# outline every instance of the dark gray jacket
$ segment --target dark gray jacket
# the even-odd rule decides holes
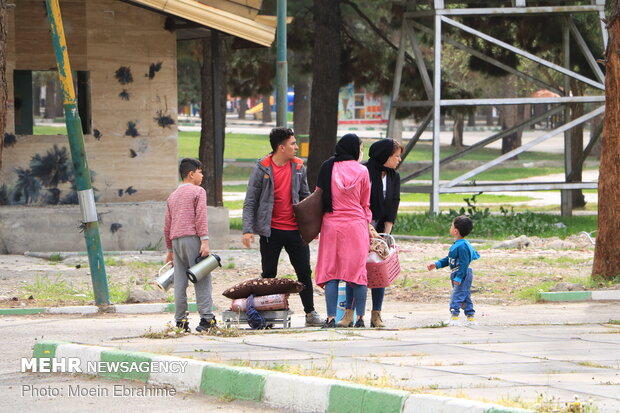
[[[243,233],[252,233],[268,237],[271,235],[271,228],[272,214],[274,206],[274,186],[272,166],[272,154],[258,161],[250,177],[247,187],[243,210]],[[310,192],[308,187],[306,169],[301,159],[295,157],[290,162],[292,176],[291,187],[292,200],[293,204],[297,203],[309,196]]]

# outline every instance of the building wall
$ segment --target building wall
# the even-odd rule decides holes
[[[22,254],[27,251],[36,252],[60,252],[81,251],[85,249],[84,234],[78,230],[81,216],[78,205],[62,205],[58,206],[33,206],[28,208],[9,206],[0,208],[0,254]],[[166,210],[166,202],[141,202],[137,203],[120,203],[98,204],[97,210],[100,217],[99,222],[101,243],[104,251],[122,251],[155,250],[162,251],[166,248],[163,236],[163,228]],[[211,249],[216,250],[228,249],[229,241],[228,210],[224,208],[208,207],[209,243]]]
[[[90,75],[92,132],[84,136],[89,168],[95,172],[93,182],[98,202],[163,201],[177,185],[177,142],[176,35],[164,29],[165,16],[116,0],[61,0],[60,5],[67,42],[68,53],[72,70],[88,71]],[[10,28],[8,51],[10,55],[8,64],[9,96],[13,97],[12,70],[48,70],[57,68],[45,9],[41,0],[18,0],[14,9],[9,9]],[[34,155],[45,156],[50,150],[60,154],[65,147],[69,157],[67,136],[16,135],[14,145],[5,147],[0,180],[9,190],[17,184],[16,168],[29,169]],[[42,186],[38,203],[50,203],[50,188]],[[13,115],[13,102],[9,102],[8,133],[14,132]],[[131,73],[133,81],[123,83],[123,77],[116,74],[119,70]],[[64,183],[55,188],[65,194],[71,191],[70,184]]]

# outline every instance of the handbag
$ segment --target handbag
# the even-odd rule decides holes
[[[309,244],[312,240],[316,238],[320,232],[322,223],[323,212],[322,201],[322,196],[323,190],[317,187],[315,191],[309,196],[300,202],[293,205],[293,209],[301,237],[305,244]]]

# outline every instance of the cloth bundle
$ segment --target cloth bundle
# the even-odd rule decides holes
[[[385,260],[389,256],[391,252],[387,244],[383,239],[377,232],[372,225],[369,224],[370,243],[369,254],[366,262],[379,262]]]

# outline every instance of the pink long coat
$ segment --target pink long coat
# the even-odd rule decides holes
[[[328,281],[335,279],[362,285],[367,285],[366,261],[369,249],[369,234],[368,225],[372,218],[372,214],[369,208],[370,192],[370,182],[367,168],[356,161],[350,161],[334,162],[331,185],[333,213],[324,213],[320,235],[317,263],[315,272],[316,282],[321,287]]]

